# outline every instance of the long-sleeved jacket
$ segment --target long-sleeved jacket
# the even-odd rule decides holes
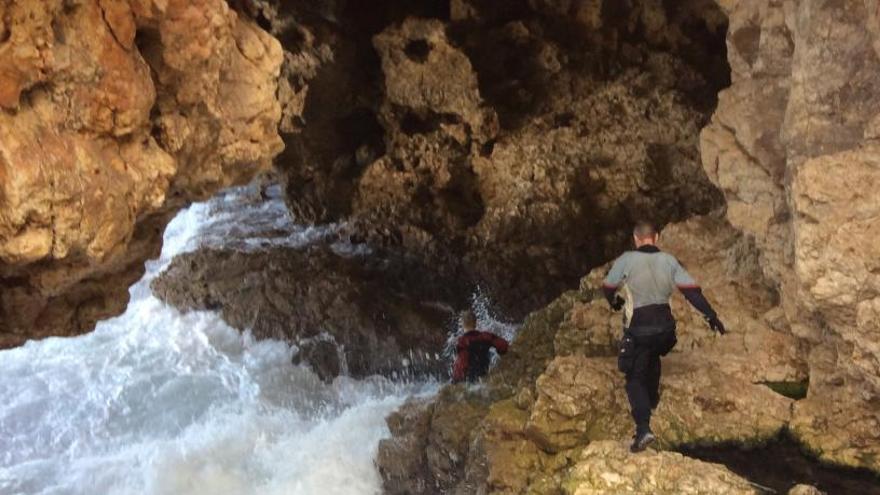
[[[603,284],[603,293],[611,304],[618,289],[624,283],[632,296],[633,314],[629,323],[629,327],[668,325],[676,324],[668,303],[674,289],[678,288],[689,302],[708,319],[716,318],[716,314],[702,292],[701,288],[674,256],[663,252],[653,245],[645,245],[634,251],[627,251],[615,261]]]
[[[508,349],[508,341],[490,332],[474,331],[468,331],[459,338],[456,344],[457,356],[453,368],[452,382],[459,382],[464,380],[473,381],[487,373],[490,363],[490,349],[494,347],[498,354],[505,354]]]

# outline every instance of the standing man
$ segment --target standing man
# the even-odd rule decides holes
[[[476,330],[477,321],[474,313],[469,310],[463,312],[461,316],[461,324],[465,333],[460,336],[456,344],[456,359],[453,369],[452,382],[456,383],[465,380],[473,382],[487,374],[491,361],[490,349],[494,348],[499,355],[506,354],[508,347],[508,342],[494,333]]]
[[[660,403],[659,387],[661,371],[660,356],[666,355],[676,344],[675,323],[669,303],[674,288],[678,288],[691,305],[701,312],[712,330],[724,334],[725,328],[703,294],[700,287],[673,255],[662,252],[656,245],[660,235],[654,225],[648,222],[637,222],[633,234],[636,250],[626,252],[615,261],[603,284],[604,295],[615,311],[621,310],[626,301],[617,293],[622,288],[631,296],[632,314],[626,325],[618,359],[619,369],[626,374],[626,390],[636,428],[636,433],[630,449],[633,453],[642,451],[656,439],[650,428],[651,412]]]

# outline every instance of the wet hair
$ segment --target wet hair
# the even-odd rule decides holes
[[[633,231],[633,235],[637,238],[641,240],[650,239],[659,234],[659,232],[654,224],[648,221],[641,220],[641,221],[636,222]]]
[[[461,312],[460,316],[462,327],[468,329],[475,329],[477,322],[476,316],[472,310],[466,310]]]

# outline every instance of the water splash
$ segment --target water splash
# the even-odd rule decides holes
[[[477,318],[477,330],[492,332],[510,342],[514,340],[521,325],[516,323],[512,323],[504,320],[492,310],[492,301],[479,287],[471,296],[471,309]],[[464,334],[464,330],[461,324],[460,318],[456,316],[449,326],[453,329],[449,334],[443,352],[444,357],[450,364],[450,374],[452,364],[455,360],[456,352],[455,346],[460,336]],[[492,367],[496,364],[500,358],[493,348],[491,352]]]
[[[279,341],[259,341],[228,326],[213,312],[180,313],[153,297],[148,284],[176,255],[205,245],[253,249],[268,243],[301,248],[334,235],[336,227],[304,228],[292,222],[279,198],[247,207],[245,190],[236,190],[207,203],[196,204],[180,213],[167,227],[161,257],[148,263],[144,277],[130,289],[131,300],[124,315],[99,323],[93,333],[73,338],[50,338],[0,353],[0,494],[66,495],[71,494],[371,494],[380,492],[380,481],[372,462],[379,439],[388,434],[383,418],[409,396],[434,392],[435,384],[401,384],[378,378],[357,381],[342,377],[328,385],[320,381],[308,368],[291,364],[294,349]]]

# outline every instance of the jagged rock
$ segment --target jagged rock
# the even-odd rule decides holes
[[[877,330],[878,285],[875,236],[871,228],[879,212],[876,198],[878,98],[874,82],[879,76],[877,3],[848,0],[831,5],[821,1],[805,0],[797,2],[738,1],[725,4],[731,20],[727,39],[734,85],[719,95],[719,107],[701,137],[703,163],[711,180],[723,190],[728,204],[727,216],[733,225],[756,239],[762,269],[779,288],[781,313],[792,333],[807,340],[813,348],[809,361],[811,385],[807,399],[797,405],[793,427],[798,437],[826,460],[879,470],[880,420],[880,343]]]
[[[691,459],[676,453],[647,451],[638,455],[631,455],[625,443],[617,441],[605,441],[591,443],[583,452],[564,484],[566,495],[596,495],[608,493],[623,494],[658,494],[753,495],[761,493],[747,482],[723,466]]]
[[[297,358],[308,363],[322,378],[331,379],[344,371],[354,376],[396,372],[446,374],[447,364],[441,359],[448,333],[448,323],[455,316],[451,308],[459,304],[450,284],[426,276],[429,270],[398,257],[387,257],[375,252],[365,256],[336,254],[331,241],[304,248],[272,247],[246,252],[229,249],[203,249],[178,256],[152,284],[154,294],[181,310],[216,309],[232,327],[251,330],[256,337],[288,340],[302,349]]]
[[[768,388],[722,372],[709,360],[703,360],[699,356],[680,354],[663,359],[663,374],[660,404],[652,420],[652,428],[665,445],[735,442],[746,444],[758,443],[775,437],[790,420],[792,401],[773,392]],[[633,428],[622,375],[617,369],[615,358],[589,358],[570,356],[555,359],[536,383],[537,400],[532,407],[526,430],[527,435],[547,452],[560,452],[596,440],[630,438]]]
[[[384,489],[388,494],[417,494],[450,493],[463,494],[474,493],[475,487],[471,485],[472,477],[466,474],[465,469],[474,467],[466,464],[474,430],[485,414],[491,398],[479,390],[470,390],[464,385],[455,385],[441,390],[437,398],[429,402],[411,401],[387,419],[393,437],[380,441],[376,463],[383,477]],[[482,484],[483,479],[476,479],[477,483]]]
[[[391,494],[426,494],[433,493],[436,487],[429,485],[430,476],[426,454],[433,410],[433,403],[429,400],[410,400],[386,419],[392,438],[380,441],[376,462],[382,476],[385,492]]]
[[[821,491],[813,486],[800,484],[792,488],[788,493],[788,495],[826,495]]]
[[[75,334],[90,330],[96,320],[122,311],[128,298],[127,287],[142,274],[144,260],[156,254],[169,215],[190,200],[206,196],[229,184],[242,182],[268,166],[284,146],[276,130],[282,112],[275,92],[283,53],[278,42],[251,22],[235,13],[223,0],[184,1],[49,1],[4,3],[0,55],[0,326],[0,347],[21,344],[26,338]]]
[[[513,1],[508,9],[497,9],[486,2],[453,2],[448,11],[417,2],[384,4],[368,14],[355,7],[336,8],[333,23],[308,28],[315,34],[315,46],[324,46],[334,55],[320,63],[305,105],[306,127],[279,162],[287,182],[288,200],[294,213],[304,221],[352,220],[352,230],[376,245],[395,246],[420,255],[437,270],[482,286],[511,317],[520,317],[576,284],[583,269],[606,261],[628,240],[622,225],[649,210],[662,221],[683,219],[694,211],[705,213],[720,204],[720,194],[708,183],[699,164],[696,136],[727,77],[720,53],[725,17],[710,1],[690,1],[668,9],[653,1],[632,1],[631,11],[600,2],[569,10],[568,3]],[[367,66],[367,34],[379,58],[378,67]]]

